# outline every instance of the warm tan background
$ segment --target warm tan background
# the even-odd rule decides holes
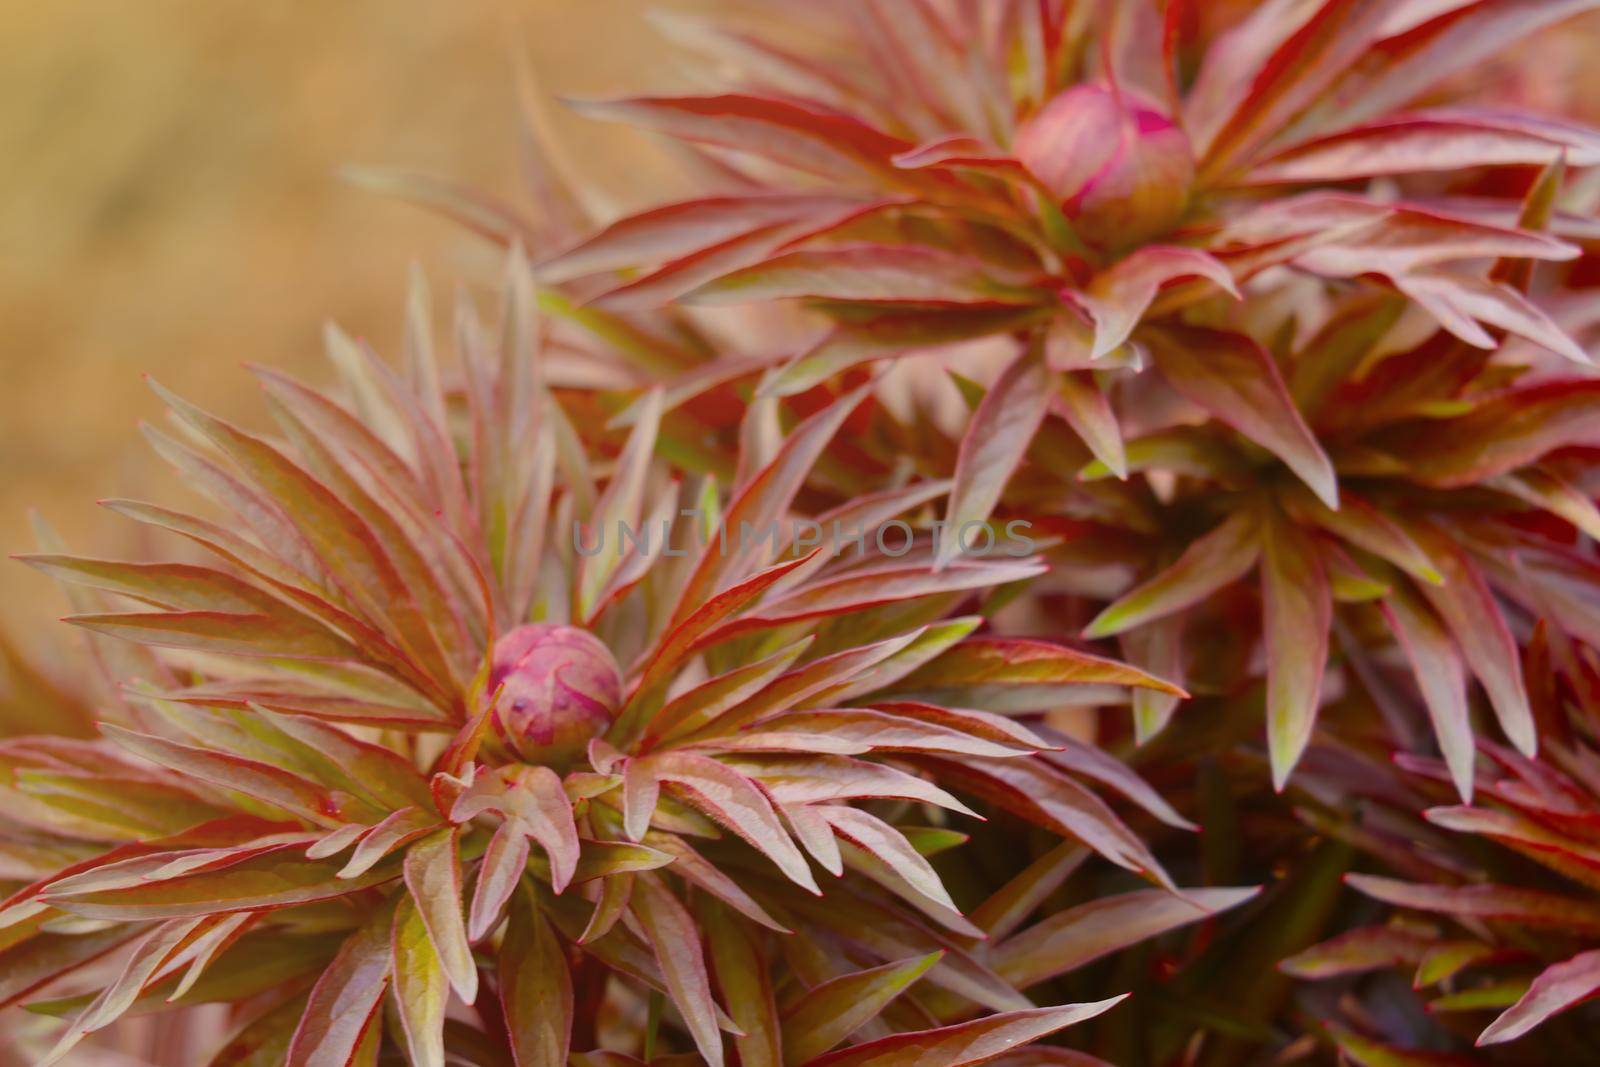
[[[0,382],[0,550],[29,550],[26,509],[36,505],[82,550],[116,551],[118,526],[92,500],[139,491],[159,466],[137,440],[136,421],[162,417],[139,375],[146,372],[218,411],[258,418],[242,362],[267,362],[320,376],[319,324],[329,316],[392,352],[407,265],[416,258],[444,292],[458,276],[488,271],[488,252],[448,223],[342,184],[333,171],[346,162],[393,164],[457,178],[512,197],[519,193],[510,49],[520,41],[548,91],[581,95],[670,82],[661,45],[634,0],[341,0],[323,3],[185,0],[0,0]],[[650,195],[639,174],[653,157],[648,144],[620,130],[562,115],[559,126],[604,189],[631,202]],[[0,621],[31,626],[59,608],[47,583],[9,561],[0,564]]]
[[[0,551],[30,549],[25,509],[37,505],[80,550],[117,553],[122,527],[91,503],[106,495],[141,495],[162,469],[138,441],[135,423],[161,415],[138,376],[146,371],[209,407],[251,420],[260,418],[242,362],[268,362],[318,377],[320,323],[329,316],[392,352],[407,263],[419,259],[443,292],[461,275],[487,276],[487,250],[446,222],[340,184],[333,171],[345,162],[383,163],[447,175],[514,197],[518,191],[510,49],[525,46],[547,91],[583,95],[680,84],[665,59],[669,51],[643,20],[647,6],[714,10],[720,0],[327,0],[320,2],[216,0],[0,0],[0,434]],[[657,194],[658,157],[646,141],[624,131],[561,115],[558,126],[599,187],[626,204]],[[1538,57],[1518,95],[1546,109],[1582,101],[1579,70],[1593,68],[1593,35],[1577,43],[1571,26],[1524,51]],[[60,609],[53,589],[20,566],[0,561],[0,623],[31,630]]]

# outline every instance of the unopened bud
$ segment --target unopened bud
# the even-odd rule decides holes
[[[1014,146],[1016,156],[1058,199],[1062,209],[1083,238],[1100,246],[1126,246],[1159,234],[1177,223],[1186,209],[1195,171],[1192,149],[1185,132],[1155,106],[1135,95],[1099,85],[1079,85],[1056,96],[1019,130]]]
[[[489,691],[500,690],[495,721],[498,732],[522,760],[562,769],[581,757],[590,739],[600,735],[613,721],[621,702],[621,676],[610,650],[590,632],[572,625],[544,623],[519,626],[502,636],[493,648]]]

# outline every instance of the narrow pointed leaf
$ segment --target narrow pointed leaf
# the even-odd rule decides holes
[[[1101,612],[1084,631],[1085,637],[1098,638],[1113,636],[1149,621],[1164,618],[1195,604],[1242,577],[1254,566],[1262,553],[1258,517],[1243,509],[1234,514],[1190,545],[1171,566],[1123,596]]]
[[[1098,1002],[1009,1012],[933,1030],[897,1034],[806,1061],[805,1067],[916,1067],[937,1062],[942,1067],[964,1067],[984,1063],[1063,1028],[1099,1015],[1126,999],[1127,994]]]
[[[1047,411],[1051,389],[1042,346],[1032,343],[1008,365],[980,403],[962,439],[946,516],[947,525],[936,556],[936,566],[944,566],[962,552],[962,531],[973,524],[985,522],[995,508],[1012,473],[1025,454]]]
[[[785,1063],[802,1063],[827,1052],[877,1016],[897,997],[939,961],[944,953],[935,952],[834,978],[807,991],[783,1016],[784,1058]]]
[[[721,1036],[717,1020],[717,1009],[711,994],[709,975],[701,945],[700,933],[688,912],[664,885],[647,874],[636,880],[633,897],[633,909],[654,950],[673,1001],[680,1011],[700,1053],[711,1067],[721,1067],[724,1061]]]
[[[1295,406],[1274,360],[1256,341],[1242,334],[1192,328],[1152,331],[1148,339],[1158,367],[1174,389],[1213,416],[1279,457],[1329,508],[1338,508],[1338,485],[1333,466]]]
[[[567,1063],[574,1012],[574,997],[567,957],[554,931],[536,906],[531,893],[524,888],[512,901],[508,928],[499,953],[500,1001],[516,1067],[543,1067]]]
[[[1263,630],[1267,656],[1267,722],[1269,750],[1274,787],[1281,792],[1291,772],[1309,742],[1319,706],[1332,617],[1332,600],[1327,578],[1315,546],[1297,526],[1276,516],[1265,533],[1262,570]]]

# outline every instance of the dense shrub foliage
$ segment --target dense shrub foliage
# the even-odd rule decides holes
[[[1587,289],[1600,132],[1469,96],[1476,68],[1511,42],[1595,5],[1577,0],[1269,0],[1253,6],[1150,0],[820,0],[663,23],[709,90],[578,105],[670,138],[702,194],[600,224],[582,186],[531,160],[531,212],[429,179],[366,173],[363,180],[445,211],[507,250],[495,293],[462,292],[445,323],[420,277],[407,300],[405,349],[389,358],[330,330],[331,389],[257,371],[270,430],[231,426],[157,384],[174,424],[146,435],[200,503],[105,502],[167,552],[130,562],[73,555],[46,530],[25,562],[61,580],[86,643],[38,664],[9,651],[0,773],[0,1002],[62,1019],[45,1062],[93,1054],[123,1017],[227,1018],[213,1067],[408,1064],[1101,1065],[1588,1063],[1600,1053],[1581,1003],[1600,989],[1600,382],[1586,349],[1600,317]]]

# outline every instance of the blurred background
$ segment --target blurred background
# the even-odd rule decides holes
[[[444,176],[520,200],[512,54],[522,48],[547,94],[598,95],[684,84],[644,14],[651,6],[714,12],[730,0],[342,0],[337,3],[207,3],[194,0],[0,0],[0,32],[8,57],[0,69],[0,449],[0,551],[29,551],[28,508],[37,507],[80,552],[126,554],[128,530],[92,503],[105,495],[163,496],[164,467],[142,446],[136,423],[162,417],[140,376],[148,373],[209,408],[259,426],[263,417],[243,363],[268,363],[323,380],[320,330],[328,318],[394,353],[408,264],[421,262],[439,293],[463,277],[488,277],[499,256],[448,222],[341,182],[335,171],[345,163],[383,164]],[[1474,77],[1535,107],[1596,111],[1595,24],[1568,24]],[[601,193],[621,207],[668,195],[663,158],[647,139],[619,128],[581,120],[555,107],[555,131]],[[0,621],[26,642],[63,608],[46,580],[20,565],[0,563]]]
[[[520,200],[513,50],[522,47],[547,94],[586,95],[675,83],[637,0],[341,0],[337,3],[206,3],[193,0],[0,0],[0,161],[0,515],[0,552],[32,550],[27,509],[36,507],[81,552],[125,554],[128,529],[93,503],[108,495],[162,496],[163,465],[142,445],[136,423],[163,417],[140,375],[148,374],[207,407],[259,427],[264,419],[244,363],[267,363],[325,381],[320,332],[328,318],[394,354],[408,266],[420,262],[438,292],[498,269],[499,256],[449,222],[350,185],[335,174],[344,163],[388,165],[450,178]],[[652,144],[626,131],[559,112],[555,129],[601,190],[622,206],[651,198],[651,170],[663,170]],[[22,636],[64,612],[54,589],[25,567],[0,562],[0,623]],[[716,4],[679,2],[673,8],[705,11]]]

